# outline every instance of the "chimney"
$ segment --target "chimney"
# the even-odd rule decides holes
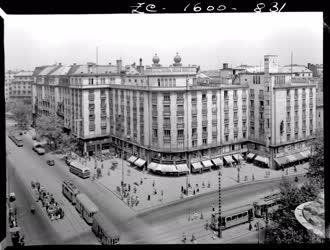
[[[140,58],[139,61],[139,66],[142,66],[142,58]]]
[[[62,66],[62,63],[58,63],[59,66]]]
[[[121,60],[116,60],[117,72],[118,73],[120,73],[122,69],[122,60],[120,59]]]
[[[223,63],[223,69],[228,69],[228,63]]]

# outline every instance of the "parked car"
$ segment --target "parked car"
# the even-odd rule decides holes
[[[54,166],[55,164],[54,160],[47,160],[47,164],[50,166]]]
[[[35,145],[34,147],[33,145],[33,150],[39,154],[40,155],[46,154],[45,153],[45,149],[40,145]]]

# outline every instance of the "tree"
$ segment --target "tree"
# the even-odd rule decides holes
[[[78,146],[79,142],[78,138],[77,138],[71,134],[69,135],[64,133],[60,139],[59,138],[60,143],[60,147],[62,151],[65,151],[71,155],[71,152],[76,150]]]
[[[305,183],[300,189],[295,184],[290,182],[284,177],[280,185],[281,199],[280,198],[281,205],[280,209],[272,213],[269,217],[270,222],[268,227],[266,229],[266,236],[265,243],[310,243],[314,241],[315,237],[299,223],[295,217],[294,212],[297,206],[308,201],[314,200],[317,196],[317,191],[314,186],[310,184],[310,182]]]
[[[61,142],[63,134],[63,126],[64,124],[62,119],[60,118],[55,114],[51,114],[50,116],[42,116],[37,118],[36,123],[36,128],[35,126],[36,134],[41,138],[47,138],[48,140],[49,141],[54,143],[55,149],[59,148],[58,147],[58,144]]]
[[[28,129],[28,127],[32,120],[32,109],[31,105],[29,105],[20,100],[18,101],[11,101],[11,102],[6,105],[8,105],[8,109],[12,114],[13,119],[17,122],[19,130],[20,129]]]
[[[323,135],[319,133],[314,140],[310,143],[311,148],[311,152],[312,154],[310,158],[308,171],[306,175],[309,180],[315,185],[319,188],[323,188],[324,186],[324,140]]]

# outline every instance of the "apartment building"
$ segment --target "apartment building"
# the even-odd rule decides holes
[[[9,100],[10,96],[11,84],[12,83],[14,79],[14,75],[18,73],[19,72],[13,72],[15,71],[8,70],[5,74],[5,102],[6,104]]]
[[[241,73],[239,78],[243,82],[247,82],[249,86],[249,140],[248,147],[249,151],[259,155],[262,162],[272,168],[277,168],[283,164],[291,161],[295,161],[298,157],[302,158],[307,156],[310,153],[308,143],[315,133],[316,125],[316,85],[312,82],[305,79],[293,78],[293,75],[279,66],[277,56],[269,55],[264,56],[264,69]]]
[[[18,73],[13,75],[13,79],[9,87],[9,98],[12,100],[23,100],[26,104],[31,104],[32,100],[32,95],[31,88],[33,81],[32,71],[22,71]]]

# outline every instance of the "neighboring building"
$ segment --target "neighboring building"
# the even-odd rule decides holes
[[[249,84],[249,138],[248,151],[257,154],[262,157],[256,158],[273,168],[277,168],[284,164],[295,161],[300,158],[302,159],[310,153],[308,149],[308,141],[314,136],[316,125],[316,86],[312,83],[303,78],[300,84],[297,77],[293,83],[291,72],[286,72],[279,66],[277,56],[269,55],[264,56],[264,67],[261,71],[256,68],[240,74],[240,81]]]
[[[22,100],[27,104],[31,104],[32,100],[32,96],[31,87],[33,82],[33,78],[32,71],[21,71],[13,76],[14,78],[10,85],[9,90],[9,98],[12,100]]]
[[[325,209],[324,204],[324,190],[322,190],[322,191],[318,196],[316,200],[314,201],[307,202],[300,205],[295,209],[295,216],[299,223],[315,236],[313,241],[317,242],[318,240],[322,241],[326,238],[325,231],[326,233],[325,226],[325,217],[324,213]]]
[[[316,64],[308,63],[308,67],[307,65],[308,69],[310,69],[312,71],[313,75],[313,77],[323,77],[323,64]]]
[[[143,163],[168,164],[193,164],[192,171],[197,163],[216,158],[220,158],[232,155],[249,151],[258,154],[258,158],[275,169],[274,159],[294,154],[302,156],[299,152],[308,150],[307,145],[315,130],[315,84],[304,82],[291,84],[292,73],[279,73],[275,56],[265,56],[265,73],[255,69],[252,73],[243,68],[228,68],[228,63],[214,75],[199,72],[199,66],[182,66],[180,57],[177,53],[171,66],[161,66],[159,57],[155,55],[151,66],[143,67],[141,58],[139,65],[122,66],[122,61],[118,59],[116,65],[97,65],[93,64],[65,66],[59,65],[37,67],[34,72],[35,82],[32,90],[35,115],[48,115],[54,111],[64,119],[65,127],[80,138],[81,144],[80,148],[82,153],[93,154],[98,151],[109,149],[110,144],[119,151],[123,150],[126,159],[134,154],[143,159]],[[281,122],[283,129],[281,136],[279,130]],[[275,59],[274,63],[270,64],[269,59]]]
[[[14,79],[14,75],[18,73],[10,70],[5,73],[5,100],[6,104],[8,102],[10,97],[10,93],[11,89],[12,89],[11,84],[12,83]]]
[[[316,99],[317,97],[316,104],[316,127],[317,131],[322,132],[324,127],[323,106],[323,94],[324,96],[323,87],[323,79],[319,79],[319,81],[317,81],[317,88]],[[322,88],[320,86],[321,84]]]
[[[291,64],[293,65],[286,65],[279,68],[279,72],[284,73],[291,73],[292,71],[292,77],[295,78],[312,78],[313,76],[313,72],[305,66],[303,65]]]

